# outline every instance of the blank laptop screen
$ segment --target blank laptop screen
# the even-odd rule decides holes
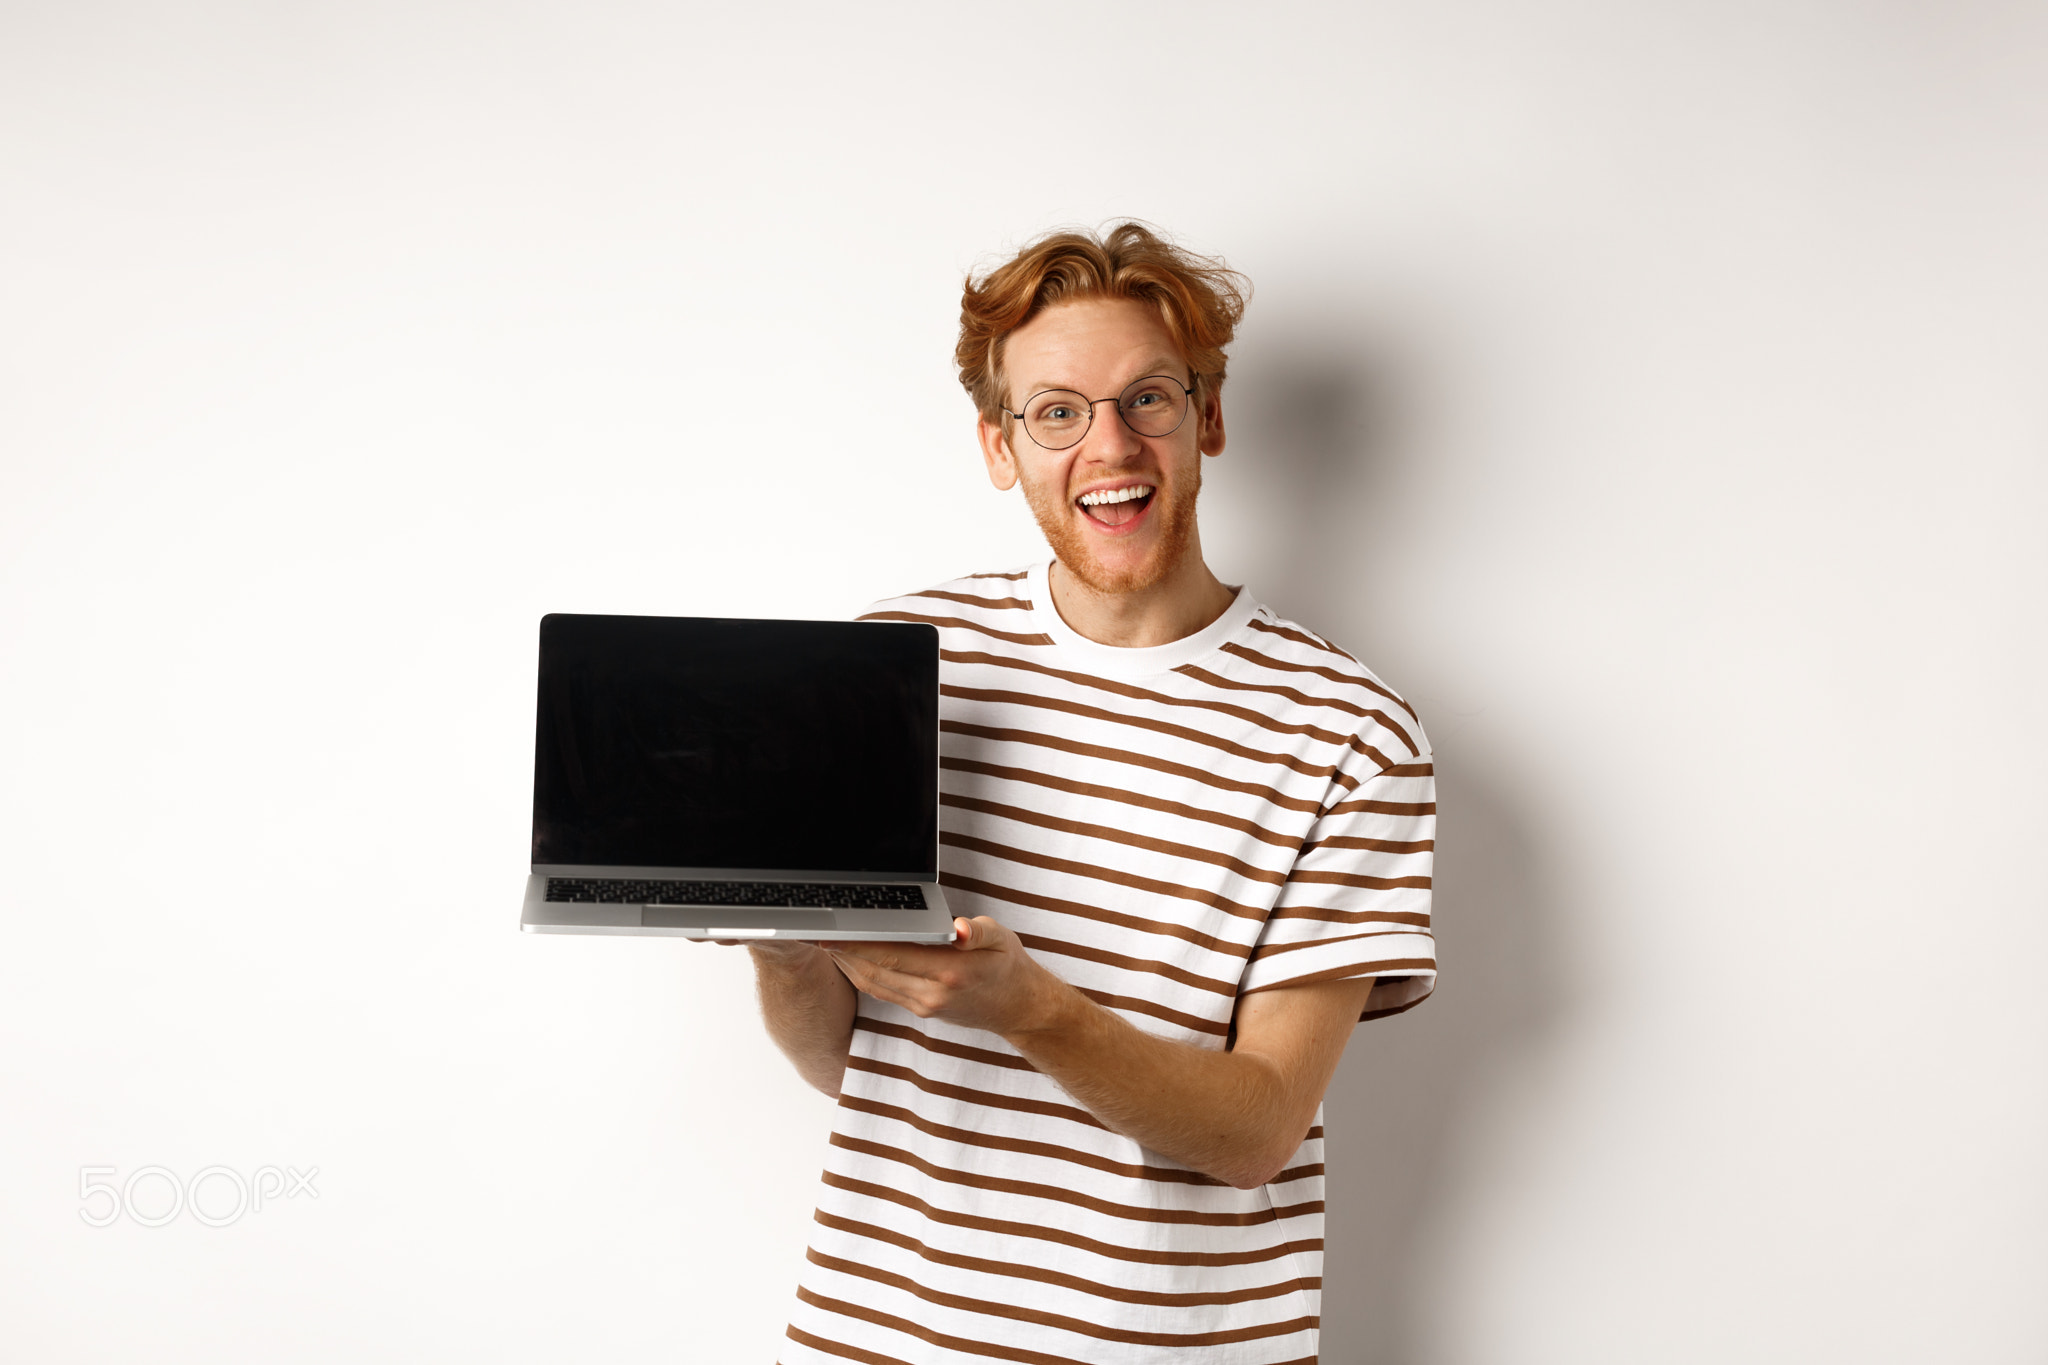
[[[892,874],[928,880],[936,876],[938,640],[936,629],[913,623],[806,622],[554,614],[542,620],[532,856],[534,864]]]

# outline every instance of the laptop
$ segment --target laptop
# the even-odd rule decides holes
[[[704,939],[952,941],[952,917],[937,879],[939,632],[927,624],[550,614],[541,621],[531,865],[520,925],[527,932],[659,935]]]

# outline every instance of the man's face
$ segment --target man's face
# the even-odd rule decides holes
[[[1022,483],[1028,503],[1062,566],[1090,587],[1105,594],[1139,592],[1163,581],[1196,546],[1195,513],[1203,453],[1218,454],[1224,445],[1220,409],[1212,396],[1201,400],[1176,432],[1157,437],[1138,435],[1117,415],[1115,400],[1133,380],[1158,374],[1191,383],[1187,362],[1151,304],[1123,299],[1083,299],[1055,305],[1009,336],[1005,352],[1009,410],[1019,412],[1032,396],[1048,389],[1074,390],[1089,399],[1103,398],[1081,442],[1062,450],[1044,450],[1015,420],[1007,437],[999,427],[981,422],[980,436],[991,479],[1000,489]]]

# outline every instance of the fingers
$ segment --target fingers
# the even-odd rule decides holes
[[[851,942],[821,946],[834,953],[856,958],[895,971],[915,975],[926,975],[951,959],[952,945],[924,945],[883,942]]]
[[[961,1018],[977,1016],[983,1008],[973,1002],[983,997],[992,984],[1007,980],[1007,962],[991,957],[964,961],[960,953],[1014,947],[1016,937],[989,916],[954,919],[955,939],[948,945],[925,945],[885,942],[840,942],[820,944],[849,982],[862,993],[902,1007],[923,1018],[942,1012],[950,1019],[963,1007],[969,1012]]]
[[[851,949],[831,951],[831,956],[853,980],[872,979],[894,983],[899,990],[915,983],[945,978],[950,982],[949,964],[940,962],[905,961],[895,956]]]
[[[936,981],[929,977],[899,971],[858,954],[835,952],[831,954],[833,962],[856,989],[877,999],[903,1007],[920,1017],[928,1017],[944,1002],[954,983]]]
[[[959,950],[969,951],[987,949],[1000,946],[1007,933],[999,923],[985,914],[972,919],[956,918],[954,924],[956,938],[953,946]]]

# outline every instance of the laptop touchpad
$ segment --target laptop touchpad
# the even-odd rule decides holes
[[[757,927],[802,931],[828,931],[840,926],[838,919],[829,911],[789,909],[785,910],[772,907],[746,906],[744,923]],[[649,928],[703,928],[719,924],[721,920],[733,918],[732,908],[646,906],[642,913],[642,926]]]

